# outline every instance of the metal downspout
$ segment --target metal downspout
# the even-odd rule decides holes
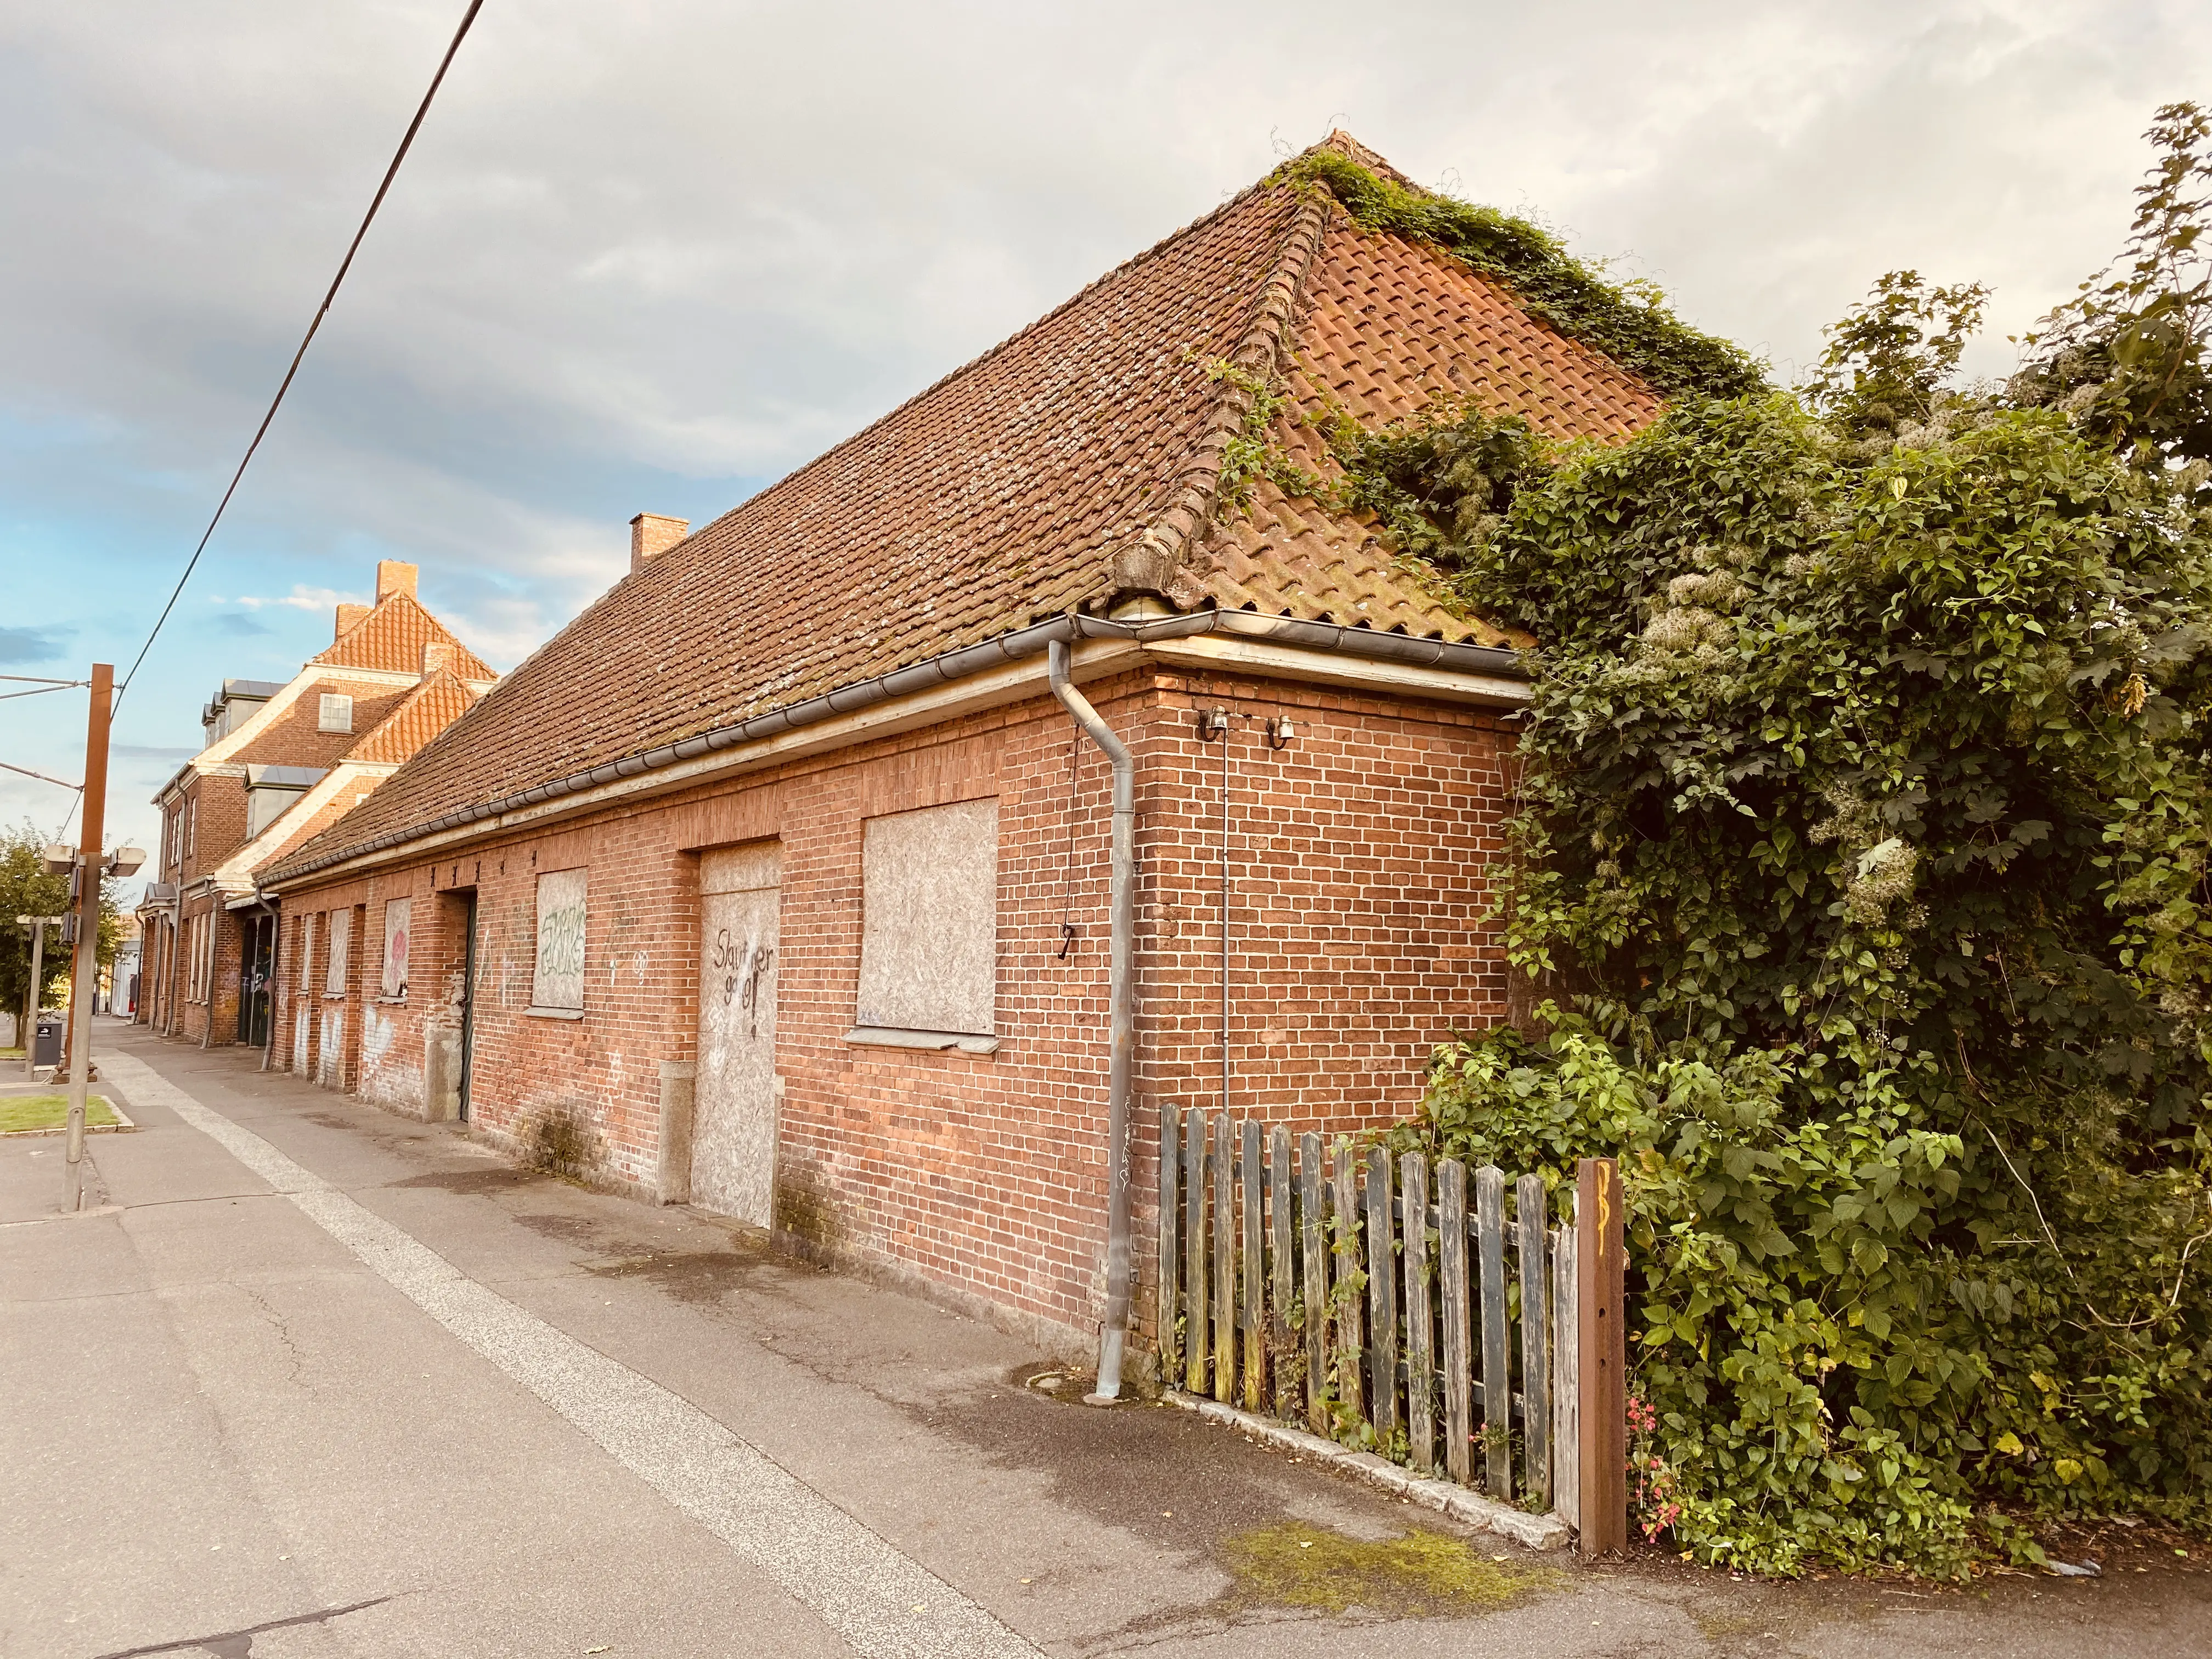
[[[1109,1404],[1120,1397],[1131,1283],[1128,1127],[1133,1082],[1135,879],[1133,761],[1129,750],[1069,679],[1069,643],[1056,638],[1048,643],[1048,677],[1053,693],[1112,765],[1113,781],[1110,888],[1109,1033],[1106,1306],[1101,1333],[1097,1388],[1086,1403]]]

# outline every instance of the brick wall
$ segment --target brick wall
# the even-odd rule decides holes
[[[598,1179],[649,1195],[659,1154],[660,1062],[696,1059],[699,849],[778,836],[783,866],[775,1058],[784,1085],[777,1163],[779,1230],[805,1248],[988,1304],[1046,1337],[1087,1338],[1097,1319],[1105,1186],[1109,768],[1054,702],[1042,698],[424,863],[286,896],[287,930],[303,911],[356,907],[355,975],[345,1002],[348,1085],[394,1109],[430,1115],[434,1045],[457,1025],[463,894],[478,902],[471,1115],[483,1133],[524,1151],[554,1121],[580,1128]],[[1229,708],[1229,1034],[1231,1109],[1297,1130],[1381,1124],[1413,1109],[1426,1054],[1453,1027],[1492,1024],[1506,1010],[1503,962],[1479,927],[1507,795],[1510,737],[1491,713],[1237,676],[1141,672],[1087,689],[1138,755],[1139,1050],[1133,1179],[1139,1259],[1147,1255],[1158,1108],[1219,1105],[1222,1062],[1221,743],[1199,740],[1195,711]],[[850,1045],[860,972],[862,824],[875,815],[995,795],[1000,810],[998,1053],[988,1057]],[[589,871],[585,1018],[533,1016],[537,875],[580,866]],[[404,1003],[375,1001],[385,900],[413,897],[417,957]],[[1294,739],[1271,748],[1261,722],[1287,714]]]

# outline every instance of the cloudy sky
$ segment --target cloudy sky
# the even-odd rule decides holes
[[[2001,374],[2015,333],[2117,249],[2148,154],[2138,136],[2160,102],[2212,96],[2212,9],[2197,3],[1519,3],[833,4],[705,0],[489,0],[271,435],[118,715],[111,830],[152,845],[151,792],[198,745],[198,710],[226,676],[282,680],[329,640],[334,602],[367,598],[379,557],[418,562],[424,599],[497,666],[509,667],[621,573],[634,513],[711,518],[1267,171],[1279,155],[1343,125],[1415,179],[1544,219],[1578,249],[1662,282],[1690,319],[1765,353],[1785,379],[1818,352],[1820,331],[1889,268],[1995,286],[1990,331],[1968,367]],[[134,657],[249,437],[463,9],[411,0],[0,0],[0,673],[63,675]],[[82,771],[82,693],[0,703],[0,759],[75,780]],[[70,803],[64,792],[0,771],[0,818],[52,825]]]

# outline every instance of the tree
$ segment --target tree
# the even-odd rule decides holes
[[[27,823],[12,830],[0,830],[0,1008],[21,1014],[29,982],[32,948],[31,930],[15,924],[17,915],[62,915],[70,906],[70,878],[46,873],[41,866],[41,848],[49,837]],[[72,956],[56,929],[48,929],[43,963],[40,1007],[55,1006],[66,996]],[[112,963],[120,941],[119,883],[104,882],[100,909],[99,960],[103,966]]]

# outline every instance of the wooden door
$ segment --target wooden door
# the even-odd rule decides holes
[[[702,855],[698,1050],[691,1176],[692,1201],[751,1224],[769,1227],[772,1221],[777,1122],[775,1048],[781,866],[780,843],[768,842]]]

